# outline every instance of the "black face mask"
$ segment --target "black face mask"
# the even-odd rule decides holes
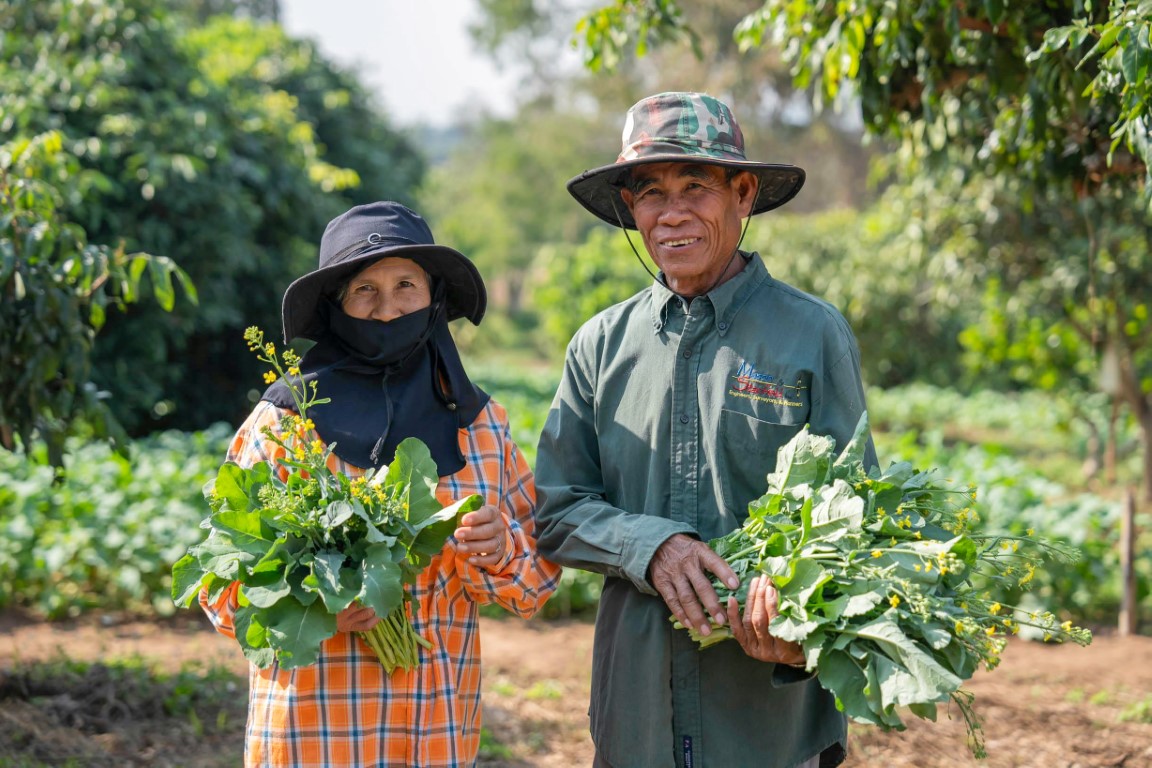
[[[437,284],[430,307],[386,322],[351,318],[332,302],[322,302],[321,315],[329,330],[302,358],[300,381],[310,389],[312,380],[317,382],[317,395],[332,402],[310,408],[308,413],[324,443],[335,443],[334,454],[359,468],[380,467],[393,461],[397,445],[405,438],[416,437],[427,445],[442,477],[456,473],[466,465],[459,447],[458,431],[471,425],[490,397],[467,378],[444,315],[443,288]],[[280,380],[269,387],[262,397],[280,407],[295,408],[287,383]]]

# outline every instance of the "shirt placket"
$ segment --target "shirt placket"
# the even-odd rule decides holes
[[[682,317],[683,329],[672,349],[675,359],[672,394],[671,433],[670,453],[671,457],[671,519],[699,529],[701,508],[700,485],[701,418],[698,379],[701,356],[699,351],[713,322],[713,307],[707,299],[701,298],[690,303]],[[702,724],[699,688],[699,652],[687,633],[679,632],[673,634],[672,675],[678,765],[688,768],[700,765]]]

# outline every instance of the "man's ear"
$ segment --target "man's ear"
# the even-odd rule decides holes
[[[634,217],[635,216],[633,206],[635,196],[631,189],[626,186],[620,188],[619,193],[621,198],[629,212]]]
[[[740,171],[732,180],[733,189],[738,193],[738,207],[740,214],[740,218],[746,218],[750,215],[757,196],[759,185],[759,178],[749,171]]]

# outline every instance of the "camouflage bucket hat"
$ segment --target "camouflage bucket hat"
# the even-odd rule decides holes
[[[635,230],[636,225],[620,194],[631,169],[639,165],[664,162],[694,162],[737,168],[753,173],[759,179],[759,192],[751,214],[755,215],[784,205],[798,193],[805,180],[805,172],[797,166],[751,162],[745,156],[743,134],[729,108],[721,102],[705,94],[685,92],[669,92],[648,97],[636,103],[628,110],[622,137],[622,149],[615,163],[586,171],[568,182],[567,189],[587,209],[609,224]]]

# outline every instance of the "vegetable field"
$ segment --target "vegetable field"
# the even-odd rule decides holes
[[[235,766],[242,743],[245,660],[239,648],[213,632],[196,612],[175,610],[171,598],[171,565],[204,534],[197,526],[207,511],[200,488],[217,470],[231,429],[223,425],[195,434],[168,432],[135,443],[127,458],[91,444],[71,453],[69,480],[53,486],[50,469],[1,453],[0,520],[0,766]],[[1010,585],[993,597],[1093,629],[1091,646],[1048,646],[1013,634],[995,671],[978,671],[969,686],[989,757],[980,764],[968,753],[963,717],[955,706],[940,705],[935,723],[907,716],[908,731],[885,733],[869,725],[854,725],[849,766],[1152,766],[1152,575],[1146,554],[1136,563],[1141,636],[1120,638],[1115,631],[1120,595],[1118,532],[1122,483],[1137,475],[1134,436],[1118,434],[1115,482],[1084,471],[1092,454],[1093,426],[1063,413],[1040,396],[979,394],[962,397],[952,390],[912,387],[868,393],[881,464],[904,460],[978,486],[986,524],[1025,536],[1028,530],[1078,552],[1077,561],[1048,561],[1023,592]],[[598,596],[598,578],[572,570],[543,618],[528,622],[484,616],[484,766],[567,766],[588,764],[587,709],[592,610]],[[529,459],[554,387],[550,376],[487,372],[480,378],[514,416],[513,428]],[[1151,523],[1139,517],[1138,552],[1148,553]]]

